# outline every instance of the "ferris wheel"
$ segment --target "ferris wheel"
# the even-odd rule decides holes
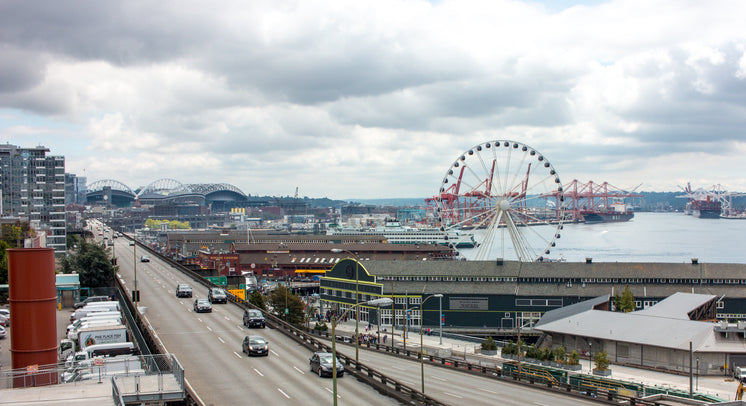
[[[464,152],[452,163],[442,180],[438,195],[428,200],[435,205],[436,217],[447,236],[454,230],[464,233],[473,233],[477,246],[470,250],[460,250],[468,259],[481,260],[501,258],[526,262],[547,259],[563,228],[564,210],[563,188],[556,171],[546,158],[533,148],[519,142],[508,140],[497,140],[477,145]]]

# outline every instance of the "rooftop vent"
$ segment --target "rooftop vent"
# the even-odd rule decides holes
[[[497,258],[496,261],[496,265],[498,266],[502,266],[503,264],[503,258]]]
[[[585,259],[586,263],[587,264],[591,264],[592,262],[592,258],[590,257],[588,257]]]
[[[698,264],[698,258],[692,258],[691,261],[692,264]]]

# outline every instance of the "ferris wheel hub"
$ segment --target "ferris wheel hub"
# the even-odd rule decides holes
[[[504,211],[508,211],[510,209],[511,205],[511,203],[507,200],[502,200],[499,202],[499,206],[500,210]]]

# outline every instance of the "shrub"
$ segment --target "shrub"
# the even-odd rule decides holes
[[[527,358],[531,358],[538,359],[539,355],[539,351],[537,349],[534,345],[530,345],[526,350],[525,354]]]
[[[567,354],[565,348],[562,346],[558,346],[554,351],[554,360],[557,362],[561,363],[565,363],[566,362]]]
[[[492,337],[488,337],[482,341],[481,345],[481,349],[484,350],[489,351],[493,351],[497,350],[497,344]]]
[[[597,370],[607,370],[609,365],[609,361],[607,352],[604,350],[594,354],[594,358],[595,366]]]
[[[321,331],[326,331],[328,330],[328,326],[323,322],[317,322],[314,327],[314,330]]]
[[[507,355],[516,355],[517,351],[516,344],[511,341],[513,340],[509,340],[507,344],[502,348],[502,354]]]
[[[579,365],[579,355],[576,350],[573,350],[569,357],[568,362],[569,365]]]

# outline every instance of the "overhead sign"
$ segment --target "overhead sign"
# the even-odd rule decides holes
[[[452,310],[488,310],[488,297],[449,297],[449,308]]]

